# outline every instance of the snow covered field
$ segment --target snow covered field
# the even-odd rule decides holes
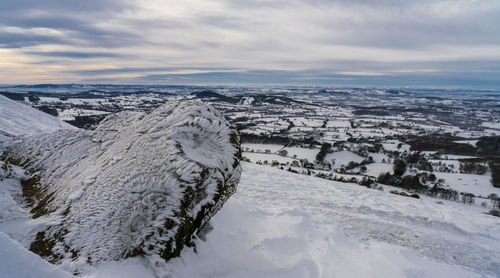
[[[263,144],[247,143],[243,143],[242,146],[241,145],[243,151],[264,152],[267,150],[272,153],[275,153],[283,148],[283,145],[273,144]],[[248,147],[248,151],[247,149]]]
[[[290,163],[294,160],[306,159],[309,161],[314,161],[319,149],[311,148],[306,148],[294,146],[292,147],[286,147],[282,145],[272,144],[261,144],[245,143],[241,145],[244,152],[243,156],[247,158],[252,162],[262,161],[266,160],[270,162],[274,160],[278,161],[280,163]],[[277,155],[280,150],[284,150],[287,152],[286,156]]]
[[[352,152],[348,151],[337,151],[339,152],[328,153],[325,158],[325,161],[330,161],[335,160],[335,164],[334,167],[339,167],[342,165],[346,166],[349,162],[353,161],[358,163],[364,160],[364,158]]]
[[[488,127],[494,129],[500,129],[500,123],[496,122],[484,122],[483,121],[482,126]]]
[[[59,115],[58,114],[59,119],[63,120],[64,121],[74,121],[76,116],[83,116],[98,115],[102,115],[109,114],[109,112],[83,109],[75,110],[77,109],[66,109],[62,111],[58,111]]]
[[[491,185],[490,180],[490,175],[460,174],[462,173],[449,173],[435,172],[436,177],[439,179],[441,178],[445,180],[445,184],[456,190],[460,192],[465,192],[472,193],[477,196],[481,196],[486,197],[490,194],[494,193],[495,194],[500,195],[500,188],[496,188]]]
[[[255,163],[259,162],[263,163],[266,161],[271,165],[272,161],[276,161],[279,163],[284,163],[284,164],[288,163],[292,163],[295,159],[287,157],[285,157],[275,154],[258,153],[244,152],[242,156],[250,160],[250,162]]]

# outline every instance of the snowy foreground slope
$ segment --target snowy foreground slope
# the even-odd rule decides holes
[[[483,209],[454,202],[435,203],[439,200],[430,198],[416,199],[399,196],[350,184],[339,183],[291,173],[263,166],[245,163],[240,184],[237,192],[213,220],[214,229],[208,236],[207,241],[198,245],[198,254],[185,251],[182,258],[170,264],[175,277],[485,277],[500,277],[500,220],[496,217],[484,214]]]
[[[22,247],[20,244],[11,239],[6,235],[0,231],[0,255],[0,277],[41,277],[64,278],[68,278],[72,276],[68,273],[63,271],[57,267],[45,261],[35,254]]]
[[[170,261],[164,271],[174,277],[326,277],[500,277],[500,221],[495,217],[484,213],[484,209],[455,202],[441,201],[431,198],[413,199],[363,187],[294,174],[268,167],[245,163],[238,190],[212,220],[213,229],[207,236],[207,240],[197,242],[197,254],[191,249],[183,251],[181,258]],[[140,259],[130,259],[125,261],[104,264],[87,272],[83,277],[135,277],[128,272],[140,273],[142,277],[154,277]]]
[[[191,249],[185,249],[180,258],[171,260],[163,269],[163,273],[175,277],[495,277],[500,276],[500,220],[484,213],[480,207],[466,205],[455,202],[440,201],[433,198],[413,199],[349,184],[344,184],[292,173],[254,164],[243,163],[243,170],[238,190],[211,221],[214,228],[207,236],[206,241],[197,240],[197,254]],[[144,259],[130,258],[122,261],[102,263],[84,270],[80,275],[84,277],[156,277]],[[0,222],[0,230],[7,231],[15,239],[22,238],[26,228],[34,225],[33,221],[23,217],[21,210],[16,217]],[[3,204],[8,196],[15,195],[14,191],[3,190],[0,194]],[[41,277],[34,273],[30,277]]]

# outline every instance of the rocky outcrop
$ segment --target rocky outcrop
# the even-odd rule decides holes
[[[103,260],[114,260],[143,254],[154,262],[167,260],[179,255],[184,246],[191,246],[193,238],[236,190],[241,171],[239,163],[241,156],[239,136],[218,111],[198,102],[166,104],[149,114],[133,112],[124,112],[108,116],[94,131],[72,130],[61,130],[46,135],[26,138],[22,142],[10,147],[6,158],[13,163],[23,166],[33,174],[30,179],[23,181],[23,192],[30,206],[34,218],[44,217],[48,224],[39,231],[30,249],[52,262],[76,265],[83,263],[93,264]]]

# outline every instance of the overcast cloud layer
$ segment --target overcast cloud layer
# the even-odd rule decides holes
[[[297,84],[372,86],[397,86],[500,87],[500,0],[427,0],[415,1],[393,0],[277,0],[273,1],[255,0],[190,0],[176,1],[158,0],[138,1],[98,0],[74,1],[59,0],[43,1],[1,0],[0,5],[0,83],[7,84],[33,83],[128,83],[161,84]]]

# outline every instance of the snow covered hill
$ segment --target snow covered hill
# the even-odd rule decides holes
[[[60,129],[76,129],[75,127],[68,124],[53,116],[17,102],[2,95],[0,95],[0,136],[4,136],[8,135],[12,136],[16,136],[28,134],[33,134],[47,132],[51,132]]]

